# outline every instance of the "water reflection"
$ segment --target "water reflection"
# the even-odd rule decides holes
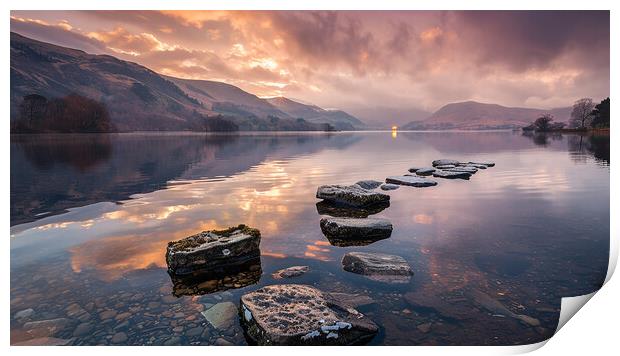
[[[128,338],[125,344],[214,344],[220,337],[238,345],[247,343],[236,320],[225,331],[210,328],[199,311],[221,302],[237,303],[241,294],[267,284],[282,283],[270,277],[274,271],[295,265],[309,265],[311,272],[294,282],[308,283],[327,291],[357,294],[380,302],[361,310],[381,326],[383,332],[372,344],[509,344],[538,342],[550,336],[558,322],[560,297],[590,293],[601,285],[607,269],[609,245],[609,154],[596,138],[565,135],[540,147],[532,139],[513,132],[457,133],[400,132],[395,139],[387,132],[321,135],[247,136],[216,138],[192,135],[110,135],[111,155],[82,170],[62,159],[47,168],[37,165],[21,143],[11,143],[11,223],[11,259],[11,315],[28,308],[36,309],[35,320],[67,318],[75,303],[91,315],[93,328],[88,334],[73,337],[77,324],[68,324],[47,336],[72,340],[76,344],[111,344],[112,336],[122,330]],[[325,239],[319,227],[320,215],[344,215],[341,208],[317,204],[316,187],[325,184],[348,184],[365,179],[384,180],[387,176],[405,174],[411,166],[426,165],[439,158],[495,161],[496,167],[478,172],[469,180],[440,180],[437,187],[420,189],[405,187],[390,192],[390,206],[366,213],[390,220],[394,226],[392,237],[364,246],[338,246]],[[168,275],[164,258],[166,243],[206,230],[220,229],[244,223],[262,230],[260,269],[191,281],[176,281]],[[405,258],[415,273],[410,283],[396,287],[378,283],[341,270],[342,255],[350,250],[395,254]],[[514,317],[496,318],[489,309],[502,308],[540,320],[541,325],[535,328]],[[33,339],[22,322],[11,318],[12,342]],[[58,215],[36,217],[45,210]],[[113,312],[124,317],[103,319]],[[574,154],[587,158],[576,163]]]
[[[603,131],[591,133],[574,133],[564,134],[560,132],[554,132],[546,133],[540,132],[524,131],[522,135],[532,140],[536,145],[545,147],[549,146],[552,142],[562,142],[566,140],[568,151],[572,158],[577,162],[582,162],[587,160],[592,157],[599,162],[608,165],[610,164],[610,138],[609,131]]]
[[[337,204],[327,201],[322,200],[316,204],[316,208],[319,215],[327,215],[335,217],[364,218],[379,213],[389,207],[390,205],[389,201],[375,204],[371,206],[355,208]]]
[[[201,273],[197,273],[187,276],[181,276],[170,274],[170,277],[173,284],[173,295],[177,297],[209,294],[217,292],[246,287],[258,283],[262,274],[261,263],[260,257],[247,261],[241,265],[230,267],[217,271],[210,271]]]
[[[42,215],[57,214],[73,207],[104,201],[118,201],[126,199],[135,193],[144,193],[165,187],[169,181],[207,178],[222,179],[252,168],[270,157],[292,157],[331,148],[343,149],[360,138],[352,135],[339,135],[337,139],[332,135],[278,135],[274,136],[258,135],[210,135],[186,134],[181,136],[168,134],[121,134],[117,135],[34,135],[12,136],[11,141],[11,225],[32,221]]]

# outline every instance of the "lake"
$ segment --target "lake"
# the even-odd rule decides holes
[[[47,336],[46,342],[79,345],[166,345],[249,344],[237,317],[226,328],[216,329],[207,323],[201,312],[215,304],[230,301],[238,305],[241,295],[267,285],[281,283],[309,284],[325,291],[369,296],[374,301],[358,308],[381,328],[371,345],[506,345],[535,343],[551,337],[557,325],[561,298],[594,292],[602,285],[607,271],[610,227],[610,174],[609,135],[530,135],[509,131],[481,132],[363,132],[208,135],[182,133],[144,134],[12,136],[11,141],[11,343],[18,343]],[[351,184],[364,179],[384,180],[388,176],[405,174],[412,166],[426,166],[439,158],[495,162],[497,166],[476,172],[469,180],[433,178],[440,184],[425,188],[403,187],[386,193],[391,196],[390,206],[372,216],[389,219],[394,227],[391,237],[363,246],[335,246],[322,234],[315,190],[322,184]],[[205,230],[245,224],[262,231],[260,264],[225,280],[236,281],[228,287],[210,290],[173,281],[166,270],[165,253],[167,243]],[[403,256],[415,273],[409,284],[382,283],[342,270],[341,257],[351,251],[379,252]],[[270,275],[277,270],[296,265],[309,265],[311,271],[299,277],[279,281]],[[539,321],[539,325],[526,324],[515,315],[526,315]],[[23,318],[14,318],[15,313],[31,308]],[[497,303],[513,313],[497,313]],[[24,325],[25,320],[49,322]]]

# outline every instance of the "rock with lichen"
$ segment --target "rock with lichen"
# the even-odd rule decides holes
[[[260,242],[260,231],[245,225],[241,225],[223,230],[216,230],[204,231],[177,241],[168,242],[166,258],[169,273],[177,275],[185,275],[197,272],[206,272],[238,265],[242,265],[260,256],[259,246]]]
[[[355,345],[364,344],[371,340],[378,332],[377,325],[350,305],[343,301],[308,285],[287,284],[267,286],[242,296],[240,308],[241,322],[246,331],[246,335],[259,345]]]

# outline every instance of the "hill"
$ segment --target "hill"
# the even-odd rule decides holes
[[[342,130],[360,129],[365,127],[365,124],[357,118],[341,110],[326,110],[314,105],[308,105],[300,103],[284,97],[274,97],[274,98],[265,99],[271,104],[290,116],[294,118],[303,118],[308,121],[314,123],[328,123],[332,125],[337,129]]]
[[[411,122],[403,127],[406,129],[430,129],[434,130],[453,129],[471,130],[478,129],[504,129],[519,128],[528,125],[541,115],[547,113],[554,115],[556,121],[561,122],[566,122],[569,117],[571,109],[570,107],[552,109],[548,110],[543,109],[512,107],[507,107],[495,104],[489,104],[472,101],[447,104],[435,112],[425,120]]]
[[[313,111],[308,115],[291,115],[267,101],[232,85],[215,81],[182,79],[164,76],[136,63],[121,60],[109,55],[94,55],[81,51],[34,40],[11,32],[10,66],[11,80],[11,121],[19,118],[19,107],[24,97],[33,94],[41,95],[49,99],[64,97],[71,94],[77,94],[100,102],[107,108],[113,126],[120,131],[148,131],[189,130],[200,131],[215,127],[235,127],[241,130],[324,130],[324,123],[331,123],[339,129],[352,129],[350,122],[362,124],[359,120],[343,112],[316,109],[323,112],[318,117]]]

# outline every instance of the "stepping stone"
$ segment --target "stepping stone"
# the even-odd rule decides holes
[[[386,178],[386,183],[411,186],[416,187],[426,187],[433,186],[437,185],[437,182],[429,179],[415,176],[391,176]]]
[[[378,253],[350,252],[345,255],[341,261],[344,270],[350,272],[363,275],[372,280],[390,283],[408,283],[413,273],[408,263],[400,256]]]
[[[456,166],[457,165],[453,165],[449,164],[451,165],[439,165],[434,167],[437,169],[443,169],[441,170],[446,169],[455,168]]]
[[[336,203],[349,205],[355,207],[364,207],[384,203],[389,203],[390,197],[389,195],[365,189],[357,185],[346,186],[342,185],[326,185],[318,187],[316,195],[317,198],[329,201]]]
[[[372,180],[361,180],[363,181],[359,181],[356,183],[355,184],[365,189],[369,189],[370,190],[374,189],[378,187],[383,183],[378,181]]]
[[[443,170],[438,170],[433,173],[434,178],[435,177],[450,179],[458,179],[456,178],[464,179],[468,179],[471,175],[471,173],[465,172],[459,172]]]
[[[478,170],[477,168],[469,166],[457,166],[457,167],[445,169],[443,169],[444,171],[455,172],[464,172],[472,174],[475,174]]]
[[[458,166],[463,167],[472,167],[478,169],[485,169],[489,168],[485,165],[477,164],[467,163],[463,163]]]
[[[241,225],[223,230],[216,230],[204,231],[198,234],[176,241],[169,242],[167,247],[166,260],[169,272],[178,275],[190,274],[197,271],[206,271],[213,269],[242,265],[260,256],[259,246],[260,242],[260,231],[245,225]]]
[[[467,163],[473,165],[483,165],[487,167],[494,167],[495,165],[495,163],[494,162],[490,162],[486,161],[476,162],[471,161]]]
[[[440,159],[432,162],[432,165],[433,167],[446,165],[452,165],[456,166],[460,164],[461,162],[451,159]]]
[[[385,219],[375,218],[366,218],[362,219],[348,218],[324,218],[320,220],[320,226],[323,233],[325,236],[332,238],[348,240],[363,239],[371,239],[373,240],[389,238],[393,229],[391,222]]]
[[[358,345],[367,343],[378,333],[378,326],[364,315],[355,310],[353,306],[315,288],[307,285],[293,284],[267,286],[241,296],[241,323],[245,330],[247,336],[259,345]]]
[[[394,190],[399,188],[400,186],[395,184],[387,183],[380,185],[380,189],[384,190],[385,191]]]
[[[425,167],[417,170],[415,173],[420,176],[427,176],[432,175],[432,173],[437,169],[435,168],[429,167]]]

